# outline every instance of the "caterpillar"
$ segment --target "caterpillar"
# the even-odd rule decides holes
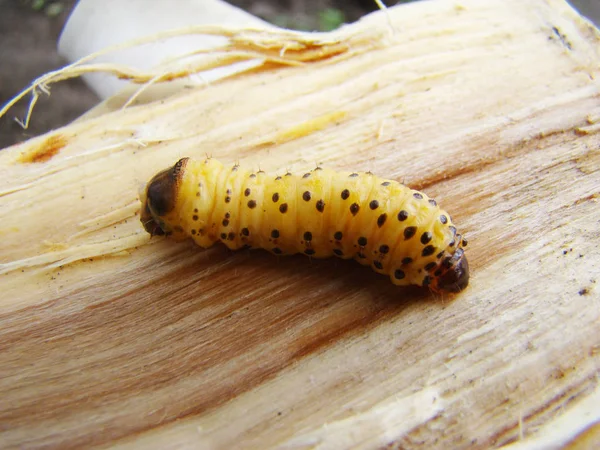
[[[173,166],[157,174],[150,180],[141,196],[142,205],[141,222],[150,235],[166,235],[179,242],[190,237],[200,246],[206,249],[219,241],[231,249],[246,247],[263,248],[276,255],[303,254],[317,258],[336,256],[346,259],[353,258],[363,265],[369,265],[378,273],[387,274],[395,285],[416,285],[428,287],[435,292],[459,292],[468,286],[469,268],[463,248],[468,244],[452,223],[450,216],[426,195],[394,181],[380,178],[370,173],[340,173],[320,167],[300,175],[271,176],[262,171],[250,172],[237,165],[227,167],[213,158],[200,161],[184,157]]]

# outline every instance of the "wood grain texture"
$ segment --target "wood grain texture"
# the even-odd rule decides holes
[[[600,192],[600,33],[560,0],[435,1],[393,8],[351,26],[371,48],[284,68],[271,65],[210,86],[195,88],[157,102],[87,119],[0,152],[0,441],[2,447],[249,448],[487,448],[515,442],[534,449],[537,429],[556,430],[555,446],[597,442],[597,399],[600,368],[600,241],[598,211]],[[400,288],[352,261],[310,261],[300,256],[278,259],[262,251],[231,252],[221,246],[204,251],[191,244],[149,238],[140,225],[138,191],[153,174],[184,156],[201,157],[207,153],[222,160],[282,173],[312,169],[317,163],[338,170],[368,170],[425,191],[445,206],[469,239],[470,287],[458,296],[438,298],[419,288]]]

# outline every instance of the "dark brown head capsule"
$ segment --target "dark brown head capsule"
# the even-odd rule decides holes
[[[145,230],[152,235],[163,235],[169,231],[164,229],[164,223],[160,218],[165,216],[172,211],[176,203],[180,183],[185,167],[189,158],[183,158],[177,162],[174,166],[161,172],[153,177],[147,185],[145,192],[145,196],[142,200],[142,209],[140,218]]]
[[[453,256],[442,262],[441,267],[443,271],[433,279],[431,286],[432,290],[439,292],[443,291],[456,293],[462,291],[467,287],[469,279],[469,267],[467,259],[462,249],[457,249]]]

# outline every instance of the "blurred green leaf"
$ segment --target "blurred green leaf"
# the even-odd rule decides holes
[[[59,15],[63,12],[64,8],[63,4],[59,2],[54,2],[56,3],[52,3],[47,6],[45,11],[47,16],[51,17],[55,17]]]
[[[322,31],[329,31],[333,30],[337,28],[343,24],[345,20],[344,12],[336,8],[327,8],[319,13],[319,29]]]
[[[33,0],[31,6],[32,9],[36,11],[41,11],[44,7],[46,2],[44,1],[46,0]]]

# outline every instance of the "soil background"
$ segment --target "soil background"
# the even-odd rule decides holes
[[[77,1],[73,0],[52,1],[40,0],[0,0],[0,105],[3,105],[38,76],[61,67],[67,63],[57,53],[57,41],[64,24]],[[0,149],[28,139],[68,123],[98,103],[99,99],[90,91],[81,79],[73,79],[53,85],[51,98],[40,97],[29,128],[25,130],[15,121],[15,117],[24,118],[29,98],[20,102],[0,120]],[[229,2],[279,26],[307,30],[325,30],[333,28],[344,22],[352,22],[377,8],[374,0],[231,0]],[[583,14],[600,26],[600,0],[572,0],[572,4]],[[403,1],[384,1],[389,7]]]

